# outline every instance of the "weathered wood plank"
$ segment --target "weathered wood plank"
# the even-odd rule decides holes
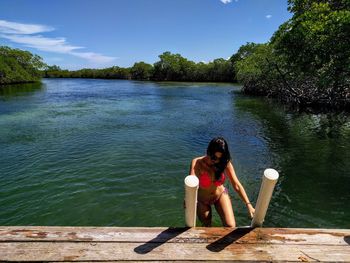
[[[275,228],[235,228],[131,228],[109,227],[32,227],[0,227],[0,261],[87,261],[106,261],[110,262],[117,261],[182,261],[189,262],[210,261],[226,261],[230,262],[251,261],[323,261],[350,262],[350,230],[330,229],[297,229]]]
[[[63,242],[69,241],[74,242],[151,242],[185,243],[187,242],[194,243],[211,243],[215,242],[220,243],[253,244],[259,243],[264,244],[298,244],[337,245],[349,246],[350,242],[350,230],[332,229],[298,229],[276,228],[238,228],[234,229],[230,228],[146,228],[90,227],[0,227],[0,242],[13,241],[41,241],[46,242],[50,241]]]
[[[313,261],[344,262],[350,260],[350,246],[304,245],[260,244],[216,244],[216,245],[204,243],[154,243],[104,242],[0,242],[0,260],[5,261],[114,261],[123,260],[150,261],[148,260],[163,261],[167,260],[174,261],[184,260],[191,261],[209,260],[216,261],[236,260],[239,261]]]

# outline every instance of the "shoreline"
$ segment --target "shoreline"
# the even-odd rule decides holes
[[[11,88],[12,85],[16,86],[32,84],[42,84],[43,79],[74,79],[97,80],[120,80],[127,81],[146,82],[150,83],[171,84],[196,84],[203,85],[207,84],[214,85],[225,85],[223,86],[231,85],[236,87],[240,87],[240,91],[243,95],[251,97],[259,97],[279,104],[284,106],[287,111],[299,112],[303,112],[312,114],[331,113],[350,113],[350,103],[345,103],[342,101],[343,106],[339,106],[339,103],[329,104],[329,99],[323,99],[324,103],[320,102],[320,101],[312,103],[306,104],[291,102],[287,102],[282,99],[280,94],[269,95],[252,92],[245,90],[244,84],[236,82],[222,82],[190,81],[162,80],[142,80],[134,79],[112,78],[103,78],[81,77],[43,77],[38,81],[17,82],[2,84],[0,84],[0,90],[6,88]]]

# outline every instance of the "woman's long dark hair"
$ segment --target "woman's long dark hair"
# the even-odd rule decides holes
[[[221,175],[224,171],[227,166],[227,165],[231,159],[231,156],[229,150],[228,145],[226,141],[223,137],[216,137],[211,140],[208,146],[207,151],[207,155],[209,156],[213,156],[217,152],[218,152],[222,153],[222,157],[220,158],[219,162],[215,164],[216,171],[215,172],[215,180],[219,180],[221,177]]]

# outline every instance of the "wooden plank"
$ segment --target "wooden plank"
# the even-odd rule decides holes
[[[129,262],[136,263],[143,263],[147,262],[158,263],[165,263],[163,262],[170,263],[174,262],[189,263],[204,263],[202,262],[215,263],[219,262],[221,261],[213,260],[171,260],[161,261],[157,260],[145,261],[141,261],[137,260],[136,262],[135,260],[129,261],[120,260],[122,261],[117,260],[119,261],[97,261],[99,262],[118,263],[131,263]],[[230,263],[228,262],[237,263],[247,263],[247,261],[230,260],[226,260],[221,262]],[[50,263],[66,263],[71,262],[73,261],[50,261]],[[91,261],[77,261],[75,262],[84,263],[91,263]],[[255,262],[261,262],[256,260]]]
[[[0,242],[15,241],[38,241],[47,242],[51,241],[62,242],[70,241],[75,242],[152,242],[184,243],[186,242],[195,243],[211,243],[215,242],[220,243],[253,244],[292,244],[339,245],[348,246],[350,243],[350,230],[332,229],[298,229],[276,228],[235,228],[237,229],[217,227],[219,228],[130,228],[108,227],[6,227],[0,227]]]
[[[32,227],[0,227],[0,261],[88,261],[106,261],[110,262],[117,261],[180,261],[190,262],[209,261],[226,261],[230,262],[249,261],[344,261],[350,262],[350,230],[344,229],[297,229],[275,228],[185,228],[130,228],[108,227]]]
[[[110,261],[126,260],[145,261],[153,260],[158,261],[182,261],[180,260],[195,261],[205,260],[220,261],[232,260],[241,261],[316,261],[339,262],[345,262],[350,260],[350,246],[304,245],[264,244],[218,244],[214,245],[205,243],[154,243],[104,242],[0,242],[0,260],[5,261]]]

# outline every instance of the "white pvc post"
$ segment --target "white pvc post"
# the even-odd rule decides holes
[[[279,175],[277,171],[273,169],[266,169],[264,172],[263,178],[255,209],[255,212],[251,223],[251,227],[261,227],[264,221],[265,216],[269,205],[275,185],[279,177]]]
[[[185,178],[184,182],[185,186],[185,216],[186,226],[191,227],[195,227],[196,225],[196,219],[197,201],[197,197],[199,182],[197,176],[193,175],[189,175]]]

